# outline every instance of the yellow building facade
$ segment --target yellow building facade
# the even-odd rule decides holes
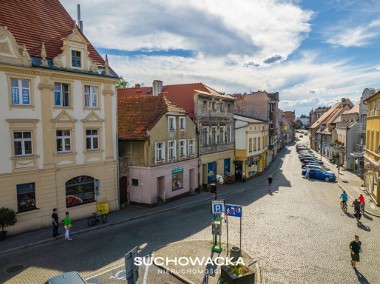
[[[239,176],[240,172],[241,172],[244,178],[249,178],[262,173],[268,164],[268,157],[269,133],[269,126],[268,122],[263,121],[243,115],[237,114],[234,115],[235,125],[235,175]]]
[[[109,68],[107,59],[102,67],[89,56],[89,43],[76,26],[67,34],[61,37],[61,52],[52,58],[46,51],[50,49],[41,41],[40,58],[28,53],[28,46],[20,46],[10,27],[0,26],[0,147],[0,207],[8,207],[16,212],[17,223],[13,226],[6,228],[9,234],[32,230],[51,225],[52,209],[56,208],[61,221],[68,210],[73,219],[88,217],[96,211],[99,203],[107,202],[109,210],[118,210],[117,175],[116,122],[117,100],[114,86],[118,81],[117,75]],[[31,30],[26,27],[25,34]]]
[[[365,171],[364,176],[365,185],[366,189],[373,199],[379,204],[380,200],[380,179],[379,181],[380,173],[380,92],[378,92],[366,99],[367,107],[366,130],[366,147],[364,155],[364,167]]]

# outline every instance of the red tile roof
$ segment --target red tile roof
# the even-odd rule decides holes
[[[146,138],[148,137],[147,132],[153,128],[165,113],[170,112],[174,112],[186,114],[185,110],[174,103],[164,96],[161,95],[157,96],[143,95],[139,96],[133,95],[127,95],[125,96],[118,96],[118,133],[119,139],[127,139]]]
[[[42,42],[45,42],[47,58],[51,59],[61,53],[62,42],[61,39],[66,37],[71,34],[74,26],[74,21],[70,16],[62,5],[58,0],[0,0],[0,26],[7,26],[8,30],[12,33],[19,45],[25,45],[30,56],[35,57],[41,57],[41,52]],[[105,64],[104,60],[90,43],[88,46],[89,55],[93,62],[101,66]]]
[[[199,91],[204,93],[208,93],[212,95],[218,96],[229,97],[226,95],[222,95],[222,94],[207,86],[202,83],[190,83],[188,84],[164,85],[161,93],[177,104],[185,109],[189,117],[192,118],[194,117],[194,97],[195,91]],[[118,89],[118,97],[128,96],[143,95],[149,95],[153,96],[153,92],[152,87],[133,87],[135,88]]]

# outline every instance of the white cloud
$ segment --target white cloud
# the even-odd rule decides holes
[[[303,10],[296,5],[298,1],[268,0],[264,1],[234,0],[233,6],[229,0],[219,0],[217,4],[212,0],[191,0],[187,1],[169,0],[146,0],[137,2],[129,0],[77,0],[81,4],[85,35],[98,48],[129,50],[137,50],[141,49],[154,50],[183,49],[195,51],[195,55],[189,58],[168,56],[109,56],[110,66],[132,84],[143,83],[150,87],[154,79],[161,79],[166,84],[202,82],[219,91],[229,93],[263,90],[280,92],[281,107],[288,111],[294,108],[306,109],[330,104],[344,97],[353,99],[360,97],[362,90],[367,87],[375,87],[372,82],[378,82],[378,65],[371,66],[353,65],[349,60],[338,60],[321,63],[322,54],[314,50],[297,51],[300,45],[311,29],[310,22],[314,12]],[[350,38],[343,32],[329,31],[330,38],[340,45],[361,43],[370,41],[380,25],[380,20],[370,22],[369,27],[361,26],[354,28],[354,35]],[[72,16],[76,17],[76,6],[69,0],[60,0]]]
[[[217,4],[212,0],[195,0],[185,1],[163,0],[146,0],[137,2],[129,0],[124,1],[116,0],[103,1],[97,0],[77,0],[81,5],[84,24],[84,30],[90,41],[97,47],[124,50],[137,50],[141,49],[156,50],[181,49],[192,50],[208,56],[223,57],[227,55],[238,55],[240,64],[244,64],[243,57],[251,57],[248,61],[252,61],[252,57],[262,60],[274,54],[280,54],[285,58],[299,47],[301,42],[310,30],[311,11],[304,11],[294,4],[272,0],[263,1],[235,0],[232,6],[230,0],[218,0]],[[69,0],[60,0],[72,16],[76,18],[76,6]],[[106,5],[107,9],[101,8]]]
[[[379,25],[380,27],[380,20],[374,20],[367,25],[362,25],[354,27],[350,27],[342,26],[336,27],[327,31],[325,36],[328,38],[326,42],[334,45],[338,45],[347,47],[351,46],[360,47],[368,46],[372,40],[376,39],[380,34]]]

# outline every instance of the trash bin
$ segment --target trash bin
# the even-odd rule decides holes
[[[232,247],[230,251],[230,257],[231,257],[233,262],[239,261],[238,260],[240,256],[241,258],[241,251],[239,247]]]

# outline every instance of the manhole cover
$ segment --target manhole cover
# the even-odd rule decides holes
[[[9,273],[13,273],[18,272],[24,269],[24,266],[22,265],[17,265],[13,266],[7,269],[6,271]]]

